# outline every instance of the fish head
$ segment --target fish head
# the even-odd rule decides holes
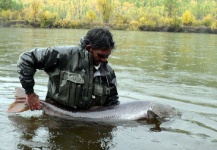
[[[147,113],[147,117],[148,119],[159,118],[159,117],[156,113],[151,110],[148,110]]]
[[[157,117],[163,119],[176,117],[181,116],[181,112],[179,111],[175,108],[169,105],[157,103],[156,102],[152,102],[150,105],[151,109],[152,110],[148,113],[152,116],[159,116]]]

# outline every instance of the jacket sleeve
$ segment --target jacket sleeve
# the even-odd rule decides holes
[[[111,79],[109,84],[110,92],[110,93],[106,100],[105,105],[118,105],[120,103],[118,99],[119,99],[118,93],[117,90],[117,83],[115,73],[110,67],[111,73],[110,71],[111,75]]]
[[[44,70],[48,69],[57,65],[59,54],[58,56],[58,51],[56,51],[50,48],[38,48],[28,52],[24,52],[24,53],[20,55],[17,66],[19,75],[19,78],[23,88],[25,89],[26,94],[30,94],[35,92],[34,91],[33,87],[35,83],[33,78],[37,68],[38,69]]]

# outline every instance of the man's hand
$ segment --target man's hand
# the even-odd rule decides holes
[[[40,110],[41,108],[40,101],[39,100],[39,96],[37,94],[34,93],[26,95],[26,102],[29,107],[32,111],[35,110]]]

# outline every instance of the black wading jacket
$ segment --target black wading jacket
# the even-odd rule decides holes
[[[42,48],[38,48],[28,52],[23,53],[20,57],[18,63],[18,68],[19,78],[21,83],[27,94],[33,93],[34,79],[33,77],[37,69],[43,70],[49,75],[48,90],[47,94],[46,99],[51,99],[56,101],[66,106],[70,107],[74,109],[86,109],[92,106],[99,106],[112,105],[119,104],[117,91],[116,86],[116,77],[114,72],[110,66],[106,62],[102,62],[98,70],[96,70],[93,64],[93,58],[92,54],[85,49],[83,49],[79,46],[58,46],[60,47]]]

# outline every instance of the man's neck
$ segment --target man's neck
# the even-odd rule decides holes
[[[100,67],[101,63],[100,64],[96,66],[95,64],[94,67],[97,71]]]

